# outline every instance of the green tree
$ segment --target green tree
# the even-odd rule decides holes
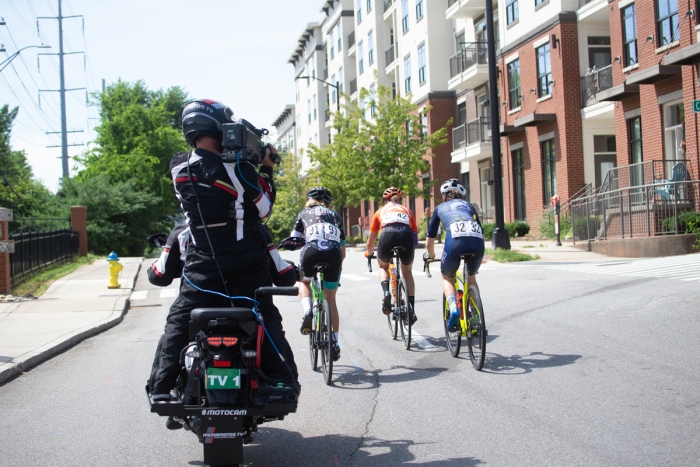
[[[291,153],[282,156],[280,165],[275,178],[275,183],[277,191],[277,195],[272,214],[267,226],[276,244],[289,235],[298,214],[303,208],[306,201],[306,193],[308,190],[307,182],[301,175],[301,162],[298,156]]]
[[[153,208],[159,204],[160,200],[157,196],[137,187],[135,180],[113,181],[105,173],[82,179],[63,179],[58,196],[65,212],[72,206],[87,206],[87,218],[88,244],[92,252],[99,254],[107,254],[111,251],[115,251],[120,255],[141,255],[146,247],[146,237],[159,228],[152,217]]]
[[[77,160],[85,167],[76,178],[83,180],[99,175],[106,175],[111,182],[132,180],[136,188],[157,196],[160,200],[153,208],[153,215],[159,219],[177,213],[177,205],[168,168],[170,160],[174,153],[187,150],[188,146],[181,132],[181,112],[188,98],[186,93],[179,87],[155,91],[149,91],[141,80],[131,84],[120,80],[95,97],[100,108],[101,123],[97,128],[96,146]]]
[[[13,209],[15,217],[22,217],[39,215],[53,204],[53,194],[39,182],[33,179],[33,172],[27,160],[25,152],[12,150],[10,143],[12,124],[18,113],[19,108],[9,109],[9,105],[4,105],[0,110],[0,207]]]
[[[309,156],[317,165],[312,177],[317,177],[322,184],[332,190],[338,206],[357,205],[361,200],[377,199],[387,186],[397,186],[408,196],[423,195],[423,189],[418,187],[419,175],[429,169],[429,162],[423,157],[431,155],[431,149],[447,142],[447,128],[442,128],[429,135],[424,133],[422,117],[429,112],[430,106],[420,109],[409,100],[400,96],[392,97],[389,87],[378,86],[375,94],[364,88],[360,91],[358,103],[350,103],[344,106],[345,113],[334,113],[334,128],[336,133],[332,143],[322,148],[310,145]]]

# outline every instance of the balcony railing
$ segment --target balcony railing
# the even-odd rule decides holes
[[[456,3],[458,3],[459,0],[448,0],[448,8],[449,8]]]
[[[579,0],[578,3],[578,8],[581,8],[586,5],[593,2],[600,1],[598,0]]]
[[[324,68],[323,73],[323,79],[326,80],[328,79],[328,68],[326,68],[328,67]]]
[[[327,108],[325,111],[325,122],[328,122],[330,119],[330,112]]]
[[[387,66],[394,62],[396,58],[395,51],[395,44],[392,44],[385,52],[386,64]]]
[[[355,30],[348,35],[348,48],[351,48],[355,43]]]
[[[384,0],[384,12],[386,12],[391,6],[395,1],[396,0]]]
[[[453,151],[460,149],[475,143],[490,141],[490,118],[486,117],[479,117],[479,118],[454,128],[453,131]]]
[[[450,58],[450,77],[452,78],[473,66],[477,64],[488,64],[488,52],[487,42],[475,42],[473,43],[468,43],[465,48]]]
[[[356,78],[350,81],[350,95],[355,94],[353,93],[357,92],[357,80]]]
[[[612,71],[612,65],[607,66],[599,69],[594,68],[581,78],[582,107],[584,107],[597,103],[596,94],[601,91],[611,88],[613,84]]]

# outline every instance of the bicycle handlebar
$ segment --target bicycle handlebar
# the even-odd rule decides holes
[[[261,296],[268,295],[273,295],[298,296],[298,287],[261,287],[256,290],[255,294],[256,298]]]
[[[429,264],[434,262],[438,262],[441,260],[439,259],[424,259],[424,267],[423,272],[425,272],[427,277],[430,278],[432,277],[431,272],[430,274]]]
[[[372,272],[372,268],[371,261],[372,259],[376,259],[376,256],[374,255],[372,255],[367,257],[368,265],[368,269],[370,273]]]

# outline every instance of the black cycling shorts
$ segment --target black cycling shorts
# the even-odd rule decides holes
[[[384,262],[389,262],[393,256],[392,249],[396,247],[403,247],[404,251],[400,252],[400,260],[402,264],[407,265],[413,263],[415,250],[414,241],[414,234],[410,227],[404,224],[389,224],[382,229],[377,249],[377,255],[378,259]]]
[[[341,250],[337,248],[333,248],[325,250],[320,250],[308,245],[300,254],[300,267],[303,271],[304,277],[313,277],[315,273],[314,266],[319,263],[328,263],[330,266],[323,272],[324,276],[324,282],[329,283],[335,283],[339,281],[340,274],[342,263],[342,254]]]

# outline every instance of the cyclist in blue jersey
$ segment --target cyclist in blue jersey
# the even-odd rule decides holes
[[[456,179],[449,179],[442,184],[440,190],[443,202],[435,208],[427,230],[426,252],[423,259],[431,259],[435,258],[434,243],[441,221],[446,234],[443,253],[441,259],[441,271],[443,279],[443,290],[451,311],[448,327],[449,332],[457,332],[460,327],[455,285],[455,274],[460,264],[460,255],[470,253],[474,255],[467,260],[468,285],[478,287],[475,277],[482,262],[485,248],[482,227],[475,207],[470,203],[462,199],[466,192],[466,188]]]

